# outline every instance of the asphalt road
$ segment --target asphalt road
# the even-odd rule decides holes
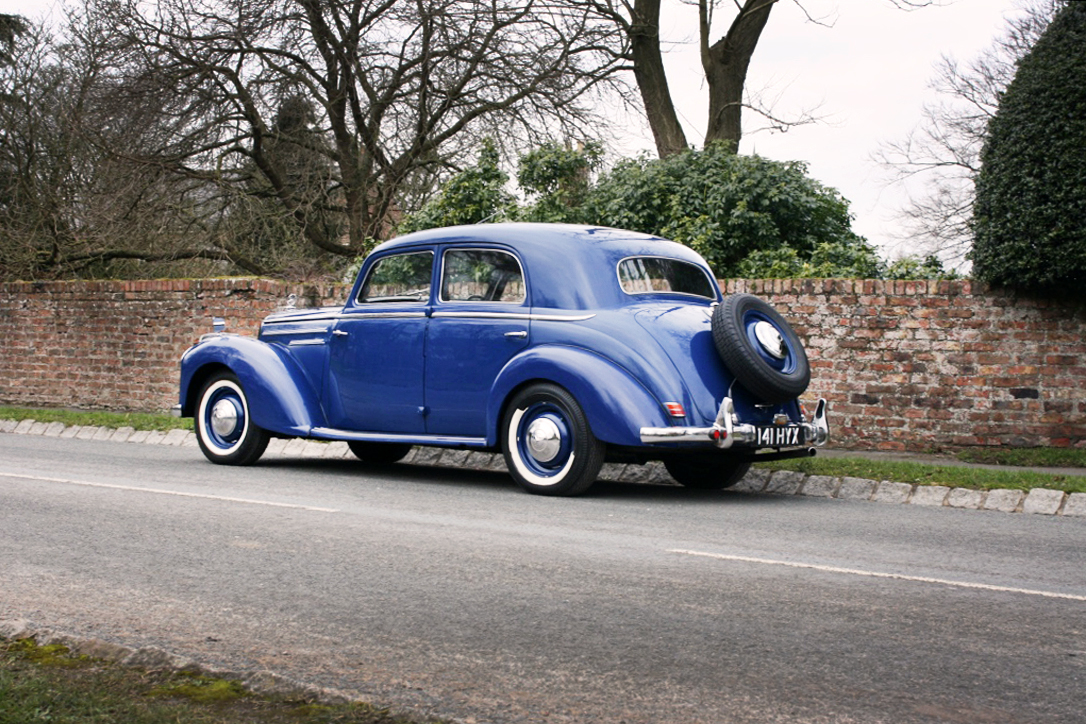
[[[628,485],[604,485],[584,499],[551,499],[524,495],[505,475],[396,466],[377,473],[347,461],[281,459],[246,469],[212,466],[194,449],[0,434],[0,618],[27,618],[38,624],[135,646],[154,645],[233,669],[265,668],[315,684],[340,688],[398,708],[477,722],[932,722],[1029,723],[1086,721],[1086,520]]]

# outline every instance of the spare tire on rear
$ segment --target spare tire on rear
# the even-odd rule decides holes
[[[727,296],[713,311],[711,328],[715,347],[723,362],[744,388],[763,402],[772,404],[781,403],[796,398],[806,390],[810,380],[810,368],[803,345],[789,323],[765,301],[753,295],[744,293]]]

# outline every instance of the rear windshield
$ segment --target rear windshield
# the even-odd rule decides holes
[[[630,257],[618,262],[618,276],[623,289],[627,294],[670,293],[691,295],[713,299],[717,298],[717,286],[705,271],[698,265],[684,261],[660,257]]]

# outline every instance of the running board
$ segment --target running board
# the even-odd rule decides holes
[[[330,440],[371,442],[382,443],[401,443],[445,447],[474,447],[483,448],[487,447],[487,439],[480,437],[468,437],[445,435],[404,434],[361,432],[320,427],[310,429],[309,437]]]

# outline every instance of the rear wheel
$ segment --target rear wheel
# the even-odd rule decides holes
[[[700,455],[678,456],[664,460],[665,468],[675,481],[686,487],[703,490],[716,490],[731,487],[740,481],[748,471],[751,464],[717,454],[715,455]]]
[[[507,466],[516,481],[527,491],[535,494],[572,496],[586,492],[595,481],[604,461],[605,445],[593,436],[582,408],[568,391],[553,384],[539,383],[524,389],[513,398],[504,417],[502,430],[503,450]]]
[[[362,461],[368,463],[376,465],[388,465],[401,461],[411,450],[413,445],[402,443],[378,443],[363,441],[348,441],[348,445],[352,453]]]
[[[231,373],[224,372],[212,377],[201,391],[195,424],[199,446],[207,459],[217,464],[246,465],[256,462],[264,452],[269,442],[269,433],[251,422],[247,397],[237,377]]]

